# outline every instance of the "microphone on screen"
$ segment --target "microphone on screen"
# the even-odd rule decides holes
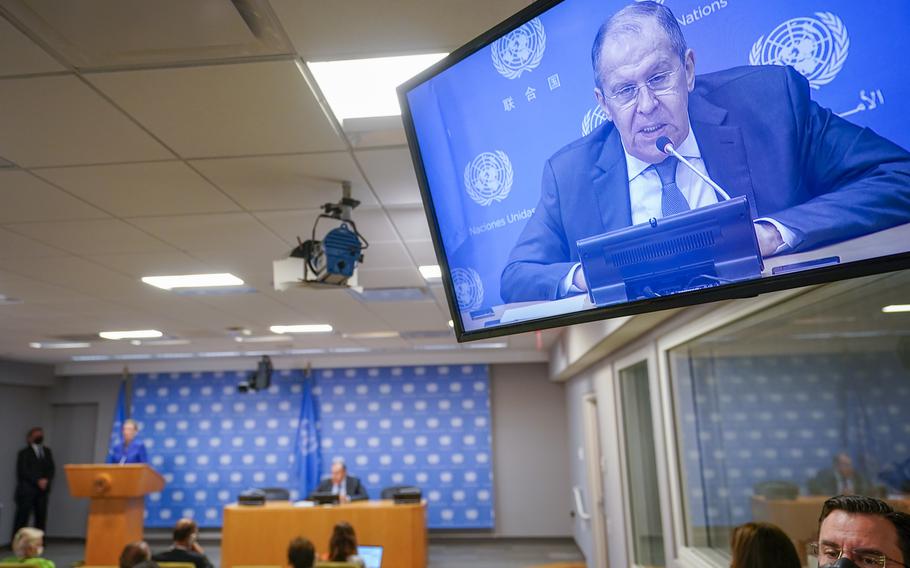
[[[685,158],[677,152],[670,138],[666,136],[661,136],[656,141],[656,146],[659,151],[665,154],[674,156],[696,174],[700,178],[713,188],[725,201],[730,199],[729,194],[724,190],[709,177],[697,169]]]

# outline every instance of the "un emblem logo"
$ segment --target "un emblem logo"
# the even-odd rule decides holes
[[[476,270],[469,268],[456,268],[452,270],[452,277],[456,299],[458,306],[461,311],[471,311],[479,309],[483,302],[484,294],[482,281],[479,274]]]
[[[582,135],[585,136],[589,135],[594,130],[602,124],[607,121],[607,116],[601,107],[598,105],[586,112],[582,122]]]
[[[502,201],[509,195],[513,180],[513,170],[509,159],[505,153],[500,151],[482,153],[477,156],[465,167],[464,180],[466,190],[471,199],[482,206],[487,206],[496,201]]]
[[[546,35],[542,24],[539,18],[535,18],[493,43],[491,47],[491,54],[494,67],[500,74],[509,79],[518,79],[523,72],[537,68],[541,61],[546,47]]]
[[[751,65],[774,64],[791,66],[808,79],[811,87],[816,89],[831,82],[842,68],[847,57],[849,48],[849,39],[846,28],[840,18],[829,12],[816,12],[817,18],[801,17],[786,21],[777,26],[767,37],[761,36],[752,47],[749,58]]]

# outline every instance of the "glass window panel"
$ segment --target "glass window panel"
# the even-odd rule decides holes
[[[805,560],[805,545],[817,536],[817,520],[824,499],[836,493],[853,492],[882,496],[905,510],[910,503],[905,493],[910,492],[910,416],[905,409],[910,407],[910,313],[882,311],[885,306],[910,303],[910,271],[825,286],[723,327],[669,351],[669,355],[688,546],[727,552],[731,528],[748,521],[770,521],[784,528]]]
[[[631,522],[634,564],[638,566],[664,566],[664,545],[658,489],[655,447],[647,362],[642,362],[619,371],[619,378],[622,406],[622,414],[628,493]]]

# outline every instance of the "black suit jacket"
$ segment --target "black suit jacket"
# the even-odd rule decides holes
[[[345,480],[346,490],[346,494],[351,501],[368,500],[369,498],[366,490],[358,478],[353,476],[346,476]],[[318,492],[332,492],[333,483],[331,479],[322,480],[316,490]]]
[[[152,559],[157,562],[176,562],[193,563],[198,568],[213,568],[213,565],[205,555],[195,552],[178,548],[173,548],[153,555]]]
[[[810,495],[818,495],[833,496],[839,493],[838,483],[836,475],[833,469],[827,468],[818,472],[816,476],[808,481],[808,487]],[[874,488],[861,473],[855,472],[852,480],[854,493],[860,495],[869,495]]]
[[[43,458],[39,459],[31,445],[18,451],[16,468],[17,478],[16,494],[24,496],[37,494],[41,492],[37,481],[44,478],[48,479],[48,485],[46,491],[50,492],[51,482],[55,473],[55,466],[50,448],[42,446]]]

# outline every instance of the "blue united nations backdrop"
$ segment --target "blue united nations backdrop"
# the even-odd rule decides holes
[[[493,528],[493,508],[488,369],[480,365],[336,369],[311,371],[320,418],[322,470],[326,474],[333,459],[344,458],[352,475],[360,476],[372,498],[379,498],[382,488],[394,485],[417,485],[428,501],[428,527],[432,528]],[[295,461],[305,376],[303,371],[275,371],[270,389],[254,393],[238,393],[237,385],[248,378],[249,371],[154,374],[137,374],[133,380],[132,417],[141,424],[140,438],[147,447],[151,464],[166,478],[166,489],[147,498],[146,527],[171,527],[179,517],[193,518],[203,527],[221,527],[223,505],[234,502],[241,491],[255,487],[283,487],[291,490],[293,500],[302,496]]]
[[[498,282],[508,254],[538,202],[543,164],[557,149],[587,134],[605,119],[594,102],[590,52],[599,25],[626,1],[615,0],[567,0],[411,91],[408,98],[460,309],[470,311],[502,304]],[[746,0],[664,0],[673,11],[691,48],[696,52],[696,74],[745,65],[789,64],[809,79],[813,98],[825,107],[906,147],[910,146],[910,114],[905,103],[910,91],[902,58],[910,46],[910,36],[904,29],[910,18],[910,4],[904,0],[855,1],[849,0],[750,1]]]

